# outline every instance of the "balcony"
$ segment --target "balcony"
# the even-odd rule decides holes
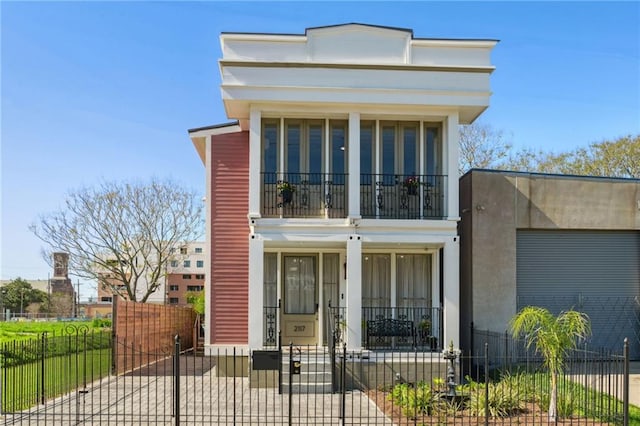
[[[365,218],[396,219],[441,219],[445,217],[446,175],[406,175],[373,174],[360,176],[361,217]]]
[[[262,216],[268,218],[345,218],[348,214],[348,175],[332,173],[272,173],[261,173],[262,205]],[[445,200],[447,177],[443,175],[409,175],[365,174],[360,176],[360,194],[361,216],[365,218],[392,219],[443,219],[446,215],[445,208],[446,204]]]
[[[347,214],[347,174],[326,173],[262,173],[262,217],[303,218],[345,218]]]

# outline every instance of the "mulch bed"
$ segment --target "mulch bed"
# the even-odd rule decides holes
[[[389,398],[389,393],[377,390],[369,390],[367,395],[378,407],[382,411],[391,419],[394,424],[401,425],[484,425],[484,417],[480,417],[472,416],[469,410],[461,410],[457,412],[455,416],[443,414],[439,416],[436,414],[430,416],[426,415],[419,415],[417,418],[405,416],[401,407],[393,403]],[[519,414],[503,418],[490,418],[488,424],[493,425],[575,425],[604,426],[610,424],[595,421],[591,419],[581,418],[570,418],[558,419],[557,423],[549,422],[547,416],[547,412],[540,409],[536,403],[527,403]]]

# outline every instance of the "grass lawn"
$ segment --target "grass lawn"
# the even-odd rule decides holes
[[[75,329],[82,327],[87,327],[89,333],[96,329],[92,327],[92,321],[75,321],[71,322],[59,321],[2,321],[0,324],[0,343],[8,342],[16,340],[24,340],[33,339],[38,337],[45,332],[49,335],[56,336],[70,332],[75,335]]]
[[[82,387],[109,374],[111,365],[111,348],[105,348],[61,356],[44,358],[44,398],[49,399],[64,394],[74,389]],[[42,361],[40,361],[2,369],[1,379],[2,393],[2,412],[13,412],[23,410],[38,404],[42,395]]]

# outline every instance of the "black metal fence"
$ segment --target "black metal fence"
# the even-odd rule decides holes
[[[112,336],[110,331],[91,332],[87,326],[68,325],[62,335],[49,335],[45,333],[36,339],[3,343],[1,347],[0,358],[1,377],[0,412],[17,412],[46,402],[56,397],[86,386],[89,383],[109,375],[112,368]]]
[[[482,353],[472,356],[445,351],[348,351],[343,344],[332,356],[326,348],[293,346],[276,349],[250,350],[239,348],[207,350],[206,355],[183,351],[177,338],[173,345],[153,354],[141,353],[133,346],[118,349],[150,360],[147,365],[124,374],[107,376],[89,375],[76,383],[76,388],[56,397],[50,396],[32,401],[32,407],[3,407],[3,419],[6,424],[318,424],[418,424],[426,425],[548,424],[548,406],[551,393],[549,374],[538,359],[508,357],[504,360],[491,359],[489,343],[484,344]],[[637,419],[628,415],[629,362],[627,349],[621,354],[599,352],[586,354],[568,363],[558,382],[558,420],[572,425],[633,424]],[[68,366],[87,371],[88,349],[75,352]],[[3,394],[16,391],[6,387],[7,367],[2,367]],[[21,386],[14,375],[13,386]],[[69,369],[62,374],[73,374]]]
[[[262,173],[262,213],[264,217],[313,217],[344,218],[347,214],[347,175],[339,173]]]

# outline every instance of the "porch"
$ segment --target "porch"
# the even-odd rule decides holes
[[[361,345],[363,349],[375,351],[408,351],[437,352],[442,350],[443,332],[442,327],[443,317],[441,308],[410,307],[362,307],[361,312],[361,329],[362,340]],[[345,342],[346,334],[346,307],[334,307],[329,304],[324,310],[324,320],[321,333],[322,339],[322,346],[336,347]],[[276,306],[268,306],[263,308],[263,347],[268,348],[290,343],[280,341],[282,320],[281,303]]]

